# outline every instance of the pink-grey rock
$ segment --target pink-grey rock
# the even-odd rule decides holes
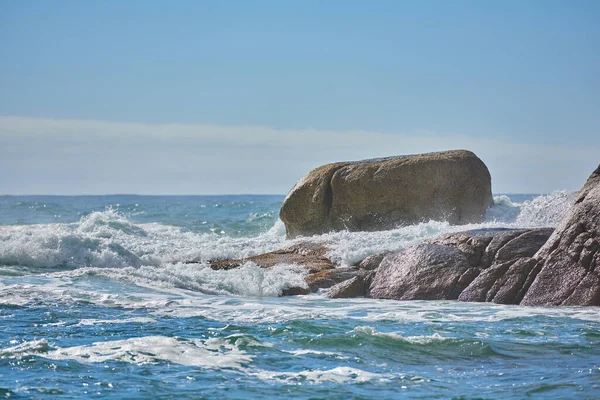
[[[528,257],[535,254],[552,233],[553,228],[539,228],[510,231],[503,229],[493,229],[461,232],[442,235],[398,253],[387,255],[381,263],[369,292],[372,297],[404,300],[415,299],[427,299],[473,301],[488,301],[506,304],[519,304],[536,273],[536,262]]]
[[[563,219],[545,245],[533,256],[538,261],[540,270],[520,304],[527,305],[557,305],[580,306],[600,306],[600,234],[600,165],[591,175],[580,192],[572,208]]]
[[[364,296],[366,291],[364,279],[360,276],[356,276],[354,277],[339,283],[331,287],[327,292],[326,296],[329,298],[351,298]]]
[[[534,259],[525,257],[526,258],[519,258],[494,265],[482,271],[461,293],[457,299],[461,301],[484,302],[493,302],[503,304],[519,304],[524,294],[531,283],[530,276],[535,276],[535,269],[536,263]]]
[[[383,253],[372,255],[368,257],[363,260],[358,264],[359,268],[371,271],[377,269],[382,261],[388,253],[388,252],[384,253]]]
[[[541,228],[526,231],[508,241],[501,247],[497,251],[493,261],[495,263],[508,261],[523,257],[532,257],[546,242],[554,231],[552,228]]]
[[[457,248],[436,244],[428,244],[424,243],[411,247],[402,252],[386,256],[379,266],[370,288],[370,296],[374,298],[402,300],[446,300],[457,299],[463,289],[474,279],[478,271],[471,266],[466,256]]]

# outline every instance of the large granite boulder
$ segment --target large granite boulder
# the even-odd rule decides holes
[[[600,306],[600,234],[600,165],[592,174],[580,192],[572,208],[563,219],[547,242],[535,255],[539,272],[533,281],[530,288],[524,296],[521,305],[559,305]]]
[[[464,150],[449,151],[407,156],[401,156],[352,162],[343,162],[324,165],[310,172],[296,183],[282,204],[280,218],[285,224],[288,236],[309,235],[341,230],[362,231],[390,229],[402,224],[411,224],[432,219],[445,220],[453,224],[463,224],[481,221],[492,202],[490,173],[484,163],[474,153]]]
[[[536,264],[530,261],[532,256],[541,248],[553,232],[552,228],[511,230],[503,229],[480,230],[446,234],[408,248],[401,252],[389,254],[384,257],[377,269],[372,283],[368,291],[370,297],[401,300],[439,300],[490,301],[506,304],[518,304],[532,281],[532,271]]]

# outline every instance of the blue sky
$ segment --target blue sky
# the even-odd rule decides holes
[[[494,192],[538,192],[579,188],[600,160],[600,3],[596,1],[213,1],[3,1],[0,9],[0,193],[142,193],[147,194],[284,193],[308,170],[326,162],[465,147],[476,152],[490,168]]]

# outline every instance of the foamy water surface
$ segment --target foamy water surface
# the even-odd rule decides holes
[[[328,300],[320,294],[283,298],[278,296],[285,288],[304,284],[303,270],[288,264],[264,270],[249,262],[233,271],[212,271],[206,261],[218,258],[242,258],[290,245],[277,214],[282,196],[147,197],[143,196],[101,196],[83,197],[3,196],[0,203],[0,397],[44,398],[48,397],[157,398],[247,398],[260,397],[313,398],[449,398],[453,397],[514,398],[595,398],[600,388],[600,313],[597,308],[539,308],[451,302],[401,302],[366,299]],[[349,266],[372,254],[400,249],[441,233],[470,229],[554,226],[574,200],[574,192],[556,192],[545,196],[497,195],[485,223],[456,227],[441,221],[428,221],[383,232],[338,232],[310,238],[328,246],[330,258]]]

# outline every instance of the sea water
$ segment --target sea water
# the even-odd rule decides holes
[[[527,307],[445,301],[396,301],[365,299],[328,300],[322,292],[305,296],[277,297],[285,288],[304,284],[303,270],[288,264],[264,270],[249,262],[234,271],[214,271],[207,267],[208,260],[246,257],[290,245],[277,214],[284,196],[1,196],[0,201],[0,398],[182,398],[231,399],[268,398],[362,399],[427,398],[600,398],[600,309]],[[554,226],[574,200],[574,192],[557,192],[547,195],[498,195],[483,224],[452,226],[443,221],[429,221],[380,232],[338,232],[310,238],[329,247],[329,256],[341,265],[351,265],[372,254],[400,249],[441,233],[477,228]]]

